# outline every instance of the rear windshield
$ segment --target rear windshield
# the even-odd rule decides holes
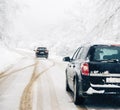
[[[116,59],[120,60],[120,47],[118,46],[93,46],[90,51],[90,60],[92,61],[105,60]]]
[[[37,50],[46,50],[46,48],[44,47],[38,47]]]

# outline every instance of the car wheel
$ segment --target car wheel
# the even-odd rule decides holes
[[[36,54],[36,59],[38,57]]]
[[[69,92],[70,90],[70,88],[68,82],[67,73],[66,76],[66,91]]]
[[[78,105],[79,104],[83,104],[84,102],[84,98],[81,96],[80,96],[78,92],[79,92],[78,89],[79,91],[78,83],[77,79],[75,79],[74,84],[74,95],[73,99],[75,104]]]

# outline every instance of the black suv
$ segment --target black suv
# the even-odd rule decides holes
[[[89,44],[81,46],[77,49],[72,57],[73,58],[67,57],[66,56],[63,60],[69,62],[65,72],[66,74],[66,91],[68,91],[72,90],[74,94],[74,103],[77,104],[83,103],[85,98],[88,96],[97,95],[120,95],[120,45],[116,45],[96,44]]]
[[[43,57],[48,58],[48,53],[49,53],[46,47],[38,47],[35,51],[36,57]]]

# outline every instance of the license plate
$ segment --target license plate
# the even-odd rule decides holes
[[[40,52],[40,54],[44,54],[44,52]]]
[[[106,82],[109,83],[120,83],[120,78],[106,78]]]

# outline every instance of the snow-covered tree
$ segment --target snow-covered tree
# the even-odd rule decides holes
[[[0,0],[0,41],[4,42],[5,44],[8,40],[13,39],[9,37],[8,30],[10,29],[15,17],[16,13],[19,8],[19,4],[17,4],[16,0]]]
[[[89,34],[92,37],[89,37],[94,39],[92,40],[99,39],[104,39],[109,40],[120,41],[120,30],[119,32],[120,24],[120,1],[118,0],[101,0],[98,2],[97,3],[95,7],[96,7],[96,23],[93,29],[92,28]]]

